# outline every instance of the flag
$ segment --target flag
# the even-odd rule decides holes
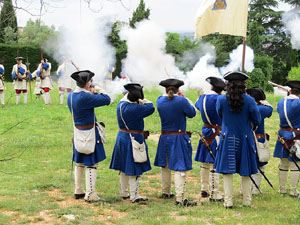
[[[219,32],[221,34],[227,34],[235,36],[241,36],[246,37],[247,28],[248,6],[248,0],[202,0],[202,3],[198,11],[196,18],[196,28],[195,37],[198,38],[215,32]]]

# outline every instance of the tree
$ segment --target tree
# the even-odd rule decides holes
[[[283,0],[283,2],[284,2],[296,7],[296,6],[300,6],[300,0]]]
[[[17,20],[15,13],[14,8],[12,4],[12,0],[4,0],[3,3],[2,10],[1,8],[0,23],[0,43],[4,43],[4,37],[8,35],[9,36],[11,36],[11,31],[13,31],[13,33],[18,33]],[[17,41],[17,35],[13,35],[14,39],[12,40]],[[10,28],[12,29],[5,29],[7,28],[11,27]],[[4,33],[6,32],[9,32],[9,34]]]
[[[134,11],[131,19],[129,19],[129,23],[130,27],[135,28],[135,24],[145,19],[149,19],[150,14],[150,10],[148,7],[147,10],[144,1],[145,0],[140,0],[140,2],[136,10]]]
[[[300,65],[296,66],[298,67],[292,67],[288,75],[288,79],[291,80],[300,80]]]
[[[40,46],[46,43],[48,39],[56,38],[57,36],[57,31],[55,31],[55,27],[53,26],[49,27],[38,20],[35,21],[35,22],[30,19],[31,20],[28,20],[26,25],[24,28],[23,32],[20,34],[19,41],[20,44],[29,45]]]

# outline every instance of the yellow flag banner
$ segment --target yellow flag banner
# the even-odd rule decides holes
[[[215,32],[219,32],[221,34],[227,34],[235,36],[241,36],[246,37],[247,28],[248,6],[248,0],[202,0],[201,5],[198,11],[196,19],[196,28],[195,37],[198,38]]]

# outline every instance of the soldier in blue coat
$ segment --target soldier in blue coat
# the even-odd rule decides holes
[[[265,119],[271,117],[273,110],[273,108],[270,104],[266,99],[266,96],[263,90],[257,87],[252,87],[254,88],[250,88],[246,89],[246,93],[255,99],[257,105],[262,119],[261,123],[260,123],[255,131],[256,141],[264,144],[266,148],[267,149],[268,149],[269,143],[269,135],[265,133],[265,129],[264,122]],[[260,162],[259,159],[258,154],[256,154],[257,164],[257,165],[260,170],[257,174],[253,175],[252,177],[259,188],[260,186],[262,175],[260,171],[264,172],[265,170],[265,165],[269,162]],[[260,193],[258,189],[253,184],[252,186],[252,194],[258,194]]]
[[[110,168],[120,171],[120,194],[123,199],[127,199],[130,197],[132,203],[148,201],[148,199],[140,196],[139,193],[139,177],[145,172],[151,170],[150,160],[148,154],[148,148],[145,141],[144,118],[150,116],[155,110],[155,108],[151,102],[144,98],[142,87],[140,84],[132,83],[124,85],[124,87],[128,92],[120,101],[117,107],[117,118],[120,130],[119,130],[113,152]],[[137,163],[134,161],[131,137],[140,144],[145,143],[147,159],[144,163]],[[128,185],[129,183],[130,195],[128,193]]]
[[[278,131],[278,135],[281,140],[277,140],[274,153],[274,157],[280,158],[279,169],[279,193],[284,194],[287,192],[286,187],[288,172],[290,169],[290,196],[296,197],[300,194],[297,189],[299,181],[300,175],[299,171],[297,167],[293,161],[291,157],[300,165],[299,160],[295,154],[291,154],[289,153],[293,148],[295,146],[294,141],[297,141],[299,144],[300,134],[300,81],[288,81],[286,85],[291,88],[290,95],[279,101],[277,105],[277,112],[279,113],[280,121],[280,130]],[[281,143],[282,140],[285,144]]]
[[[224,192],[224,208],[233,208],[233,174],[238,172],[241,177],[241,181],[243,197],[243,206],[250,206],[252,201],[251,190],[251,181],[250,176],[257,173],[256,150],[252,129],[260,124],[261,118],[258,108],[253,98],[245,94],[245,81],[248,77],[247,75],[241,72],[230,72],[225,74],[224,79],[228,81],[225,95],[220,95],[217,100],[216,107],[218,114],[222,121],[222,133],[218,147],[215,164],[216,172],[223,174]]]
[[[72,74],[71,77],[75,80],[77,85],[75,90],[68,95],[68,107],[72,114],[73,122],[75,127],[80,130],[88,130],[93,128],[97,119],[95,115],[94,108],[102,106],[109,105],[111,100],[108,95],[98,90],[95,94],[95,89],[91,86],[94,73],[87,70],[84,71],[79,71]],[[97,166],[99,162],[103,161],[106,157],[102,141],[99,134],[97,126],[95,130],[96,133],[95,148],[93,153],[87,154],[79,153],[75,148],[75,146],[73,142],[73,156],[72,160],[76,162],[75,169],[75,186],[74,197],[77,199],[84,198],[86,202],[93,202],[104,201],[103,199],[99,198],[95,191],[97,172]],[[86,168],[85,179],[86,177],[86,194],[82,187],[82,183],[84,168]]]
[[[192,148],[191,141],[186,131],[186,117],[192,118],[196,115],[196,111],[191,101],[190,101],[179,91],[179,87],[183,85],[183,81],[175,79],[168,79],[160,82],[160,85],[166,88],[167,95],[158,97],[157,102],[157,108],[161,121],[161,134],[158,145],[154,165],[161,167],[162,181],[162,198],[173,198],[175,195],[170,193],[171,185],[171,170],[175,171],[175,181],[176,205],[191,206],[196,205],[196,202],[189,201],[184,197],[186,182],[186,171],[191,170],[192,168]]]
[[[211,90],[207,92],[200,96],[195,105],[197,109],[201,112],[201,117],[204,124],[202,128],[202,135],[204,136],[205,140],[200,139],[195,157],[195,161],[201,162],[201,168],[200,172],[201,182],[201,196],[206,197],[210,196],[210,201],[224,201],[223,196],[219,192],[219,174],[215,173],[214,166],[214,158],[216,154],[216,150],[219,139],[219,135],[221,131],[221,120],[218,115],[216,111],[216,105],[217,97],[221,94],[225,87],[225,83],[222,79],[215,77],[209,77],[205,80],[211,84]],[[206,145],[209,145],[209,147],[212,151],[213,157],[210,153]]]

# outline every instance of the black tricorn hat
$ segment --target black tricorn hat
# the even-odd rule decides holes
[[[222,79],[215,77],[207,77],[205,80],[213,86],[213,87],[223,90],[225,89],[225,83]]]
[[[171,86],[173,86],[177,88],[178,88],[183,85],[184,85],[184,82],[181,80],[170,78],[171,79],[167,79],[160,82],[159,85],[163,86],[163,87],[167,88]]]
[[[255,101],[265,100],[266,98],[266,96],[263,90],[257,87],[254,87],[246,89],[246,93],[248,94],[255,99]]]
[[[95,74],[92,72],[88,70],[84,70],[82,71],[78,71],[73,73],[71,76],[74,80],[81,84],[85,84],[90,81]]]
[[[134,101],[133,102],[138,100],[139,99],[144,99],[143,86],[139,85],[141,84],[135,83],[129,83],[125,85],[124,84],[124,88],[129,91],[128,97],[130,101]]]
[[[18,60],[23,60],[25,58],[21,57],[16,57],[15,60],[20,61]]]
[[[287,81],[286,84],[288,86],[292,89],[296,89],[300,90],[300,81],[294,80],[292,81]]]
[[[224,75],[224,79],[229,81],[238,80],[243,81],[248,79],[250,77],[246,76],[248,75],[244,73],[239,71],[234,71],[236,72],[229,72]]]

